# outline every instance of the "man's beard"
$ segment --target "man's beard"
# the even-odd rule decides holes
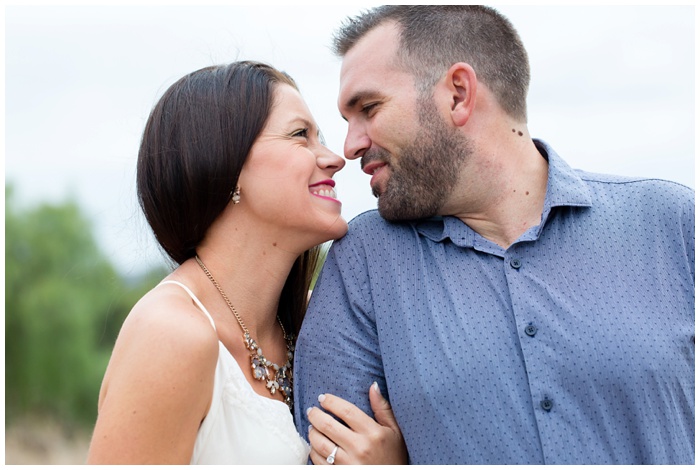
[[[390,160],[385,152],[381,152],[379,159],[391,163],[391,172],[384,192],[378,195],[374,187],[373,192],[378,199],[378,209],[381,216],[388,221],[413,220],[431,217],[437,215],[456,186],[462,165],[472,152],[471,142],[457,130],[449,128],[439,115],[432,99],[420,99],[417,104],[419,119],[420,131],[414,140]]]

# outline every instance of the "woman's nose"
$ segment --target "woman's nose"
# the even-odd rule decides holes
[[[345,165],[345,160],[341,157],[333,152],[323,145],[320,153],[317,157],[317,164],[321,169],[326,170],[332,170],[332,174],[334,174],[342,169]]]

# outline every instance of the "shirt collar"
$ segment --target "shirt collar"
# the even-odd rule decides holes
[[[592,203],[591,195],[587,186],[574,170],[544,141],[537,139],[532,140],[542,155],[548,162],[548,181],[541,221],[546,221],[553,207],[565,206],[580,207],[590,207]],[[442,217],[438,216],[416,222],[416,228],[420,234],[435,242],[440,242],[448,238],[456,245],[464,247],[474,247],[477,234],[459,219],[452,216]],[[538,236],[544,224],[541,223],[534,236],[528,238],[533,239]],[[532,230],[523,235],[528,235]]]

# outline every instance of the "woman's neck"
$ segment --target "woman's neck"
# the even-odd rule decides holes
[[[279,334],[275,332],[279,327],[276,320],[280,296],[292,266],[299,254],[286,251],[271,243],[259,237],[245,241],[228,239],[226,243],[217,243],[213,240],[202,243],[198,249],[198,256],[222,289],[240,316],[251,335],[259,341],[265,341],[266,337]],[[213,284],[207,293],[215,292]],[[199,267],[195,265],[203,278],[204,274]]]

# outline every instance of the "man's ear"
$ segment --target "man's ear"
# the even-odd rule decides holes
[[[476,104],[477,82],[476,74],[474,70],[469,64],[463,62],[459,62],[452,65],[445,76],[445,85],[452,99],[451,110],[451,117],[455,126],[460,127],[464,125],[468,121],[472,114]]]

